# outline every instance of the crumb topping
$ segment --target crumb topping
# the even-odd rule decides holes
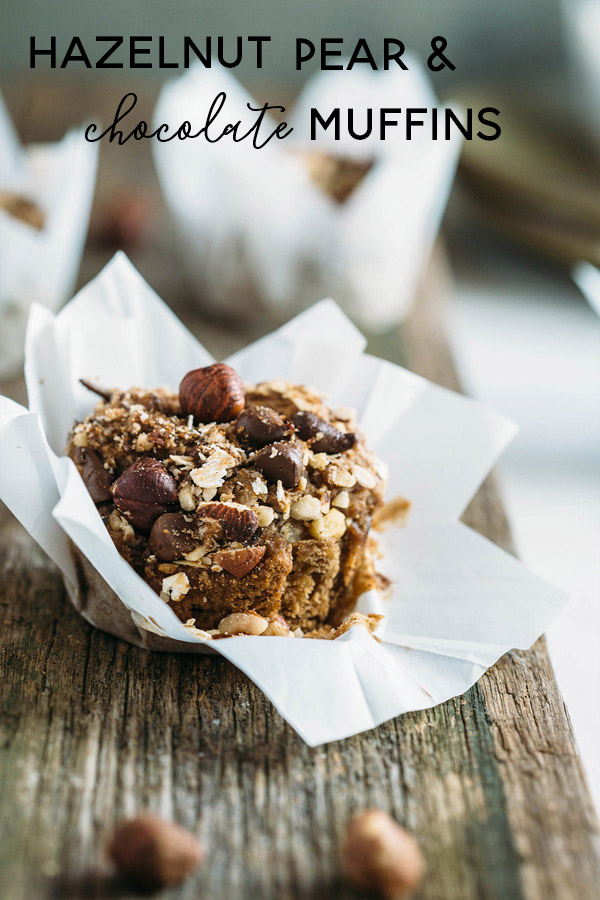
[[[305,632],[330,621],[334,611],[340,623],[355,600],[359,584],[362,591],[375,583],[367,537],[374,513],[382,506],[386,470],[357,429],[355,412],[348,408],[330,409],[324,396],[311,388],[276,380],[245,387],[245,417],[223,422],[201,422],[181,408],[179,395],[165,388],[108,391],[90,415],[71,430],[68,452],[77,463],[83,448],[88,465],[100,466],[108,476],[114,501],[98,505],[117,548],[190,628],[208,634],[223,617],[216,612],[217,600],[228,613],[263,614],[269,624],[283,614],[285,623],[264,626],[266,634]],[[151,505],[140,513],[138,500],[131,498],[131,470],[150,458],[155,468],[140,475],[157,479],[169,498],[164,507],[154,513]],[[277,440],[261,447],[262,435],[277,427]],[[340,452],[313,451],[313,445],[334,449],[344,447]],[[85,482],[87,473],[78,465]]]

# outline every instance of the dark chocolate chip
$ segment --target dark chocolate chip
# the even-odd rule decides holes
[[[245,409],[238,415],[235,428],[236,432],[240,438],[256,446],[261,447],[269,443],[280,441],[291,433],[291,429],[277,412],[269,407],[259,406],[253,406]]]
[[[357,436],[351,432],[343,432],[311,412],[299,411],[294,415],[293,422],[298,435],[302,440],[311,441],[311,449],[315,452],[321,452],[333,454],[346,451],[356,444]]]
[[[76,447],[72,455],[73,460],[93,501],[98,504],[111,499],[110,486],[110,477],[97,453],[90,449],[83,447]]]
[[[200,542],[199,536],[195,534],[192,525],[186,521],[184,514],[179,512],[165,513],[156,519],[152,527],[148,543],[148,548],[159,560],[168,562],[178,559],[195,548]]]
[[[111,491],[116,506],[126,517],[133,526],[148,531],[156,519],[178,501],[177,482],[157,459],[150,458],[139,458],[112,484]]]
[[[277,442],[264,447],[255,457],[253,461],[254,465],[261,470],[267,479],[274,483],[280,479],[283,486],[291,489],[298,484],[303,472],[302,449],[300,445],[289,442]]]

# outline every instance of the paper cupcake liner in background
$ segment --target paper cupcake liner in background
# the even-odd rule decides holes
[[[373,329],[383,329],[406,316],[431,252],[452,183],[462,140],[457,136],[448,141],[432,141],[424,129],[417,129],[410,142],[393,135],[388,140],[334,141],[327,131],[311,142],[309,128],[311,105],[324,112],[339,106],[343,120],[349,107],[357,110],[357,122],[364,120],[366,108],[435,107],[436,99],[417,59],[406,57],[410,70],[323,72],[311,78],[287,119],[295,131],[282,141],[274,139],[257,151],[248,140],[234,144],[229,138],[213,144],[200,139],[153,144],[154,156],[160,182],[180,236],[184,259],[202,302],[216,310],[244,317],[259,313],[281,322],[331,292],[356,320]],[[258,105],[228,70],[217,67],[206,69],[199,65],[163,88],[155,111],[153,128],[162,123],[204,122],[211,105],[220,92],[227,94],[222,120],[250,122],[247,104]],[[347,200],[338,205],[315,186],[295,149],[325,150],[349,156],[373,157],[375,164]],[[267,117],[264,126],[266,134],[276,124]],[[279,102],[274,92],[269,102]]]
[[[334,405],[354,406],[369,443],[390,468],[388,495],[409,497],[414,505],[407,526],[382,535],[382,571],[392,579],[391,598],[383,599],[373,591],[359,600],[360,610],[379,609],[386,614],[376,640],[359,626],[334,641],[294,638],[238,636],[208,645],[236,665],[254,681],[308,744],[316,745],[363,731],[406,711],[431,707],[468,689],[506,650],[531,646],[565,602],[564,595],[529,572],[519,562],[456,520],[516,430],[511,421],[482,405],[434,385],[386,361],[364,354],[365,340],[334,303],[327,299],[228,360],[248,383],[279,378],[312,385],[329,394]],[[152,291],[122,254],[118,256],[57,315],[37,305],[32,308],[27,336],[26,371],[30,410],[4,398],[0,406],[2,499],[62,571],[70,598],[89,622],[121,638],[148,648],[201,652],[207,645],[191,633],[118,553],[71,459],[61,456],[71,424],[93,411],[94,399],[77,381],[82,376],[119,388],[166,385],[174,389],[187,371],[213,359]]]
[[[84,129],[72,130],[58,143],[35,145],[25,148],[21,146],[3,101],[0,95],[0,189],[14,192],[34,201],[45,215],[44,226],[39,230],[17,219],[0,209],[0,377],[10,376],[22,364],[26,323],[30,305],[35,301],[55,311],[71,296],[78,272],[87,231],[96,175],[98,145],[87,142],[84,137]]]
[[[600,270],[589,263],[580,263],[573,268],[572,273],[572,277],[593,310],[600,316]]]

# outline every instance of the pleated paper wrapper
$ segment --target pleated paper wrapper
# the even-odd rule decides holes
[[[432,140],[427,127],[416,127],[409,142],[400,136],[405,107],[434,108],[438,103],[418,60],[407,56],[409,70],[365,71],[322,72],[310,79],[292,110],[283,116],[295,130],[283,140],[274,139],[261,149],[252,148],[249,138],[236,143],[226,137],[213,144],[203,138],[152,143],[159,178],[180,236],[184,262],[204,304],[243,317],[253,313],[280,322],[331,293],[358,322],[377,331],[401,320],[408,311],[428,262],[453,179],[461,143],[456,133],[450,140]],[[255,118],[246,105],[260,106],[227,69],[197,66],[163,88],[154,115],[153,128],[167,122],[172,129],[188,119],[196,131],[205,121],[213,100],[223,91],[227,100],[213,127],[213,136],[228,123],[240,120],[248,126]],[[337,204],[312,182],[299,151],[322,150],[355,158],[375,160],[371,169],[344,204]],[[380,107],[401,108],[398,127],[389,127],[387,141],[376,136],[360,141],[342,137],[335,142],[331,128],[310,139],[310,107],[315,107],[325,116],[337,106],[345,123],[349,107],[356,111],[355,129],[362,128],[369,107],[378,129]],[[261,142],[276,124],[268,115],[261,130]],[[272,105],[281,101],[274,87],[267,99]]]
[[[413,502],[408,524],[383,534],[381,570],[392,579],[391,595],[385,599],[372,592],[359,599],[359,610],[382,612],[385,617],[375,639],[359,625],[333,641],[297,638],[237,636],[215,642],[212,648],[248,674],[305,741],[313,746],[355,734],[408,711],[431,707],[470,688],[491,664],[511,648],[529,648],[564,604],[565,596],[527,570],[523,565],[457,520],[465,506],[515,432],[515,426],[503,416],[471,400],[441,388],[389,362],[365,354],[365,340],[333,301],[326,299],[228,360],[248,383],[278,378],[313,385],[330,396],[332,404],[355,407],[370,445],[390,468],[388,496],[403,495]],[[118,553],[72,461],[62,455],[71,425],[93,411],[94,399],[77,381],[83,376],[117,388],[166,385],[176,389],[185,371],[212,362],[210,355],[173,315],[122,254],[118,256],[57,315],[37,304],[31,309],[25,359],[30,410],[2,398],[2,499],[61,570],[72,602],[89,623],[147,649],[205,653],[207,644],[191,633]]]
[[[71,297],[78,272],[87,231],[96,175],[98,145],[85,141],[83,128],[69,131],[61,141],[22,147],[7,110],[0,95],[0,191],[6,191],[29,198],[38,206],[44,216],[44,226],[39,230],[0,209],[0,378],[10,375],[22,364],[25,332],[29,308],[34,301],[54,311]]]

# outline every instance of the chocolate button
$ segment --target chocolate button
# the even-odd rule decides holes
[[[279,442],[268,445],[254,457],[254,465],[261,470],[267,479],[274,483],[280,479],[283,486],[289,488],[295,487],[298,483],[303,472],[302,455],[302,450],[300,446],[291,442]]]
[[[104,467],[100,458],[96,452],[84,447],[76,447],[72,457],[74,462],[94,503],[101,503],[111,499],[110,486],[111,482],[108,473]]]
[[[331,454],[344,452],[354,446],[357,440],[356,434],[350,432],[346,433],[339,430],[334,426],[323,420],[312,412],[300,411],[295,414],[293,422],[298,435],[302,440],[311,441],[311,449],[315,452],[322,452]]]
[[[166,513],[157,518],[152,527],[148,543],[149,551],[162,561],[172,561],[181,557],[195,548],[199,543],[199,537],[193,533],[192,529],[182,513]]]
[[[235,428],[238,435],[244,440],[257,446],[262,446],[266,444],[282,440],[290,430],[285,421],[276,411],[268,407],[255,406],[244,409],[237,418]]]

